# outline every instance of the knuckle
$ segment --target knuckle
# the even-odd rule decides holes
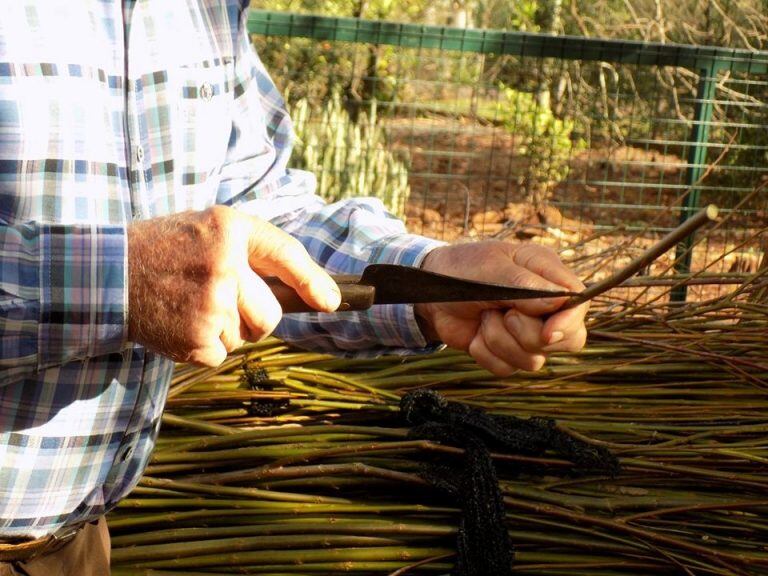
[[[526,268],[530,261],[540,255],[540,249],[542,247],[532,243],[526,243],[519,246],[515,253],[515,261],[522,266]]]
[[[529,242],[523,245],[521,248],[526,257],[532,258],[547,257],[553,256],[557,257],[557,252],[549,246]]]
[[[501,348],[503,345],[506,338],[499,330],[495,330],[488,327],[484,325],[482,331],[484,340],[488,348],[492,350]]]
[[[482,364],[484,355],[484,345],[480,338],[476,337],[471,340],[468,346],[467,350],[470,355],[476,360]]]
[[[230,235],[221,227],[217,225],[210,225],[212,219],[196,219],[186,222],[182,225],[184,236],[192,241],[179,246],[184,253],[179,256],[185,263],[185,276],[200,280],[222,276],[231,266],[232,255],[230,253]]]
[[[558,253],[551,247],[547,246],[539,245],[539,255],[544,256],[555,259],[560,260]]]
[[[216,205],[206,209],[204,218],[202,218],[198,225],[204,228],[204,238],[206,242],[206,247],[209,251],[211,256],[218,259],[222,258],[232,243],[232,239],[235,234],[234,225],[234,221],[235,212],[230,208],[223,206]]]
[[[205,212],[207,224],[214,230],[222,230],[227,228],[231,225],[232,219],[231,209],[227,207],[219,205],[215,205],[206,209]]]
[[[282,256],[287,259],[294,262],[302,261],[308,258],[308,253],[300,241],[289,235],[286,234],[280,239],[279,250]]]
[[[510,281],[513,285],[528,289],[536,289],[540,288],[540,281],[539,277],[535,275],[525,268],[517,270],[511,276]]]
[[[521,348],[527,352],[537,352],[541,347],[538,333],[529,328],[521,327],[518,323],[514,323],[511,330],[510,330],[505,334],[496,336],[498,344],[497,345],[509,339],[514,339]]]
[[[531,328],[525,328],[527,329],[517,330],[512,335],[522,349],[529,353],[537,352],[541,346],[539,340],[540,337],[538,332]]]

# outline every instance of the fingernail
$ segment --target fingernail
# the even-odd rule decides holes
[[[554,332],[553,332],[549,340],[548,344],[554,344],[563,340],[564,338],[564,333],[560,331],[556,331]]]

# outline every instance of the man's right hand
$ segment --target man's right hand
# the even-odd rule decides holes
[[[276,276],[295,289],[308,304],[320,311],[332,312],[340,304],[340,294],[335,283],[311,258],[299,242],[267,222],[241,213],[228,207],[216,206],[200,212],[186,212],[134,223],[128,228],[129,298],[129,339],[175,360],[213,366],[222,363],[227,354],[247,341],[258,341],[271,333],[281,318],[282,309],[261,277]]]

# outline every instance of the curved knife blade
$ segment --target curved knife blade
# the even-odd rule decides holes
[[[569,297],[577,294],[569,291],[554,291],[528,288],[473,281],[422,270],[417,268],[386,264],[376,264],[367,266],[358,283],[375,287],[374,304],[418,303],[443,302],[511,300],[556,297]]]
[[[365,268],[362,276],[333,276],[342,294],[342,303],[337,311],[364,310],[375,304],[424,303],[437,302],[500,301],[538,298],[571,297],[579,294],[568,291],[552,291],[472,281],[422,270],[418,268],[388,264],[374,264]],[[294,290],[276,278],[264,278],[266,282],[282,306],[284,313],[309,312],[314,310],[302,300]]]

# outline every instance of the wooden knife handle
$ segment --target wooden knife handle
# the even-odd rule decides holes
[[[341,292],[341,303],[337,311],[352,311],[369,309],[373,304],[375,291],[373,286],[358,284],[359,276],[333,276]],[[284,313],[313,312],[317,311],[304,301],[295,290],[275,277],[268,277],[263,279],[273,293],[280,304]]]

